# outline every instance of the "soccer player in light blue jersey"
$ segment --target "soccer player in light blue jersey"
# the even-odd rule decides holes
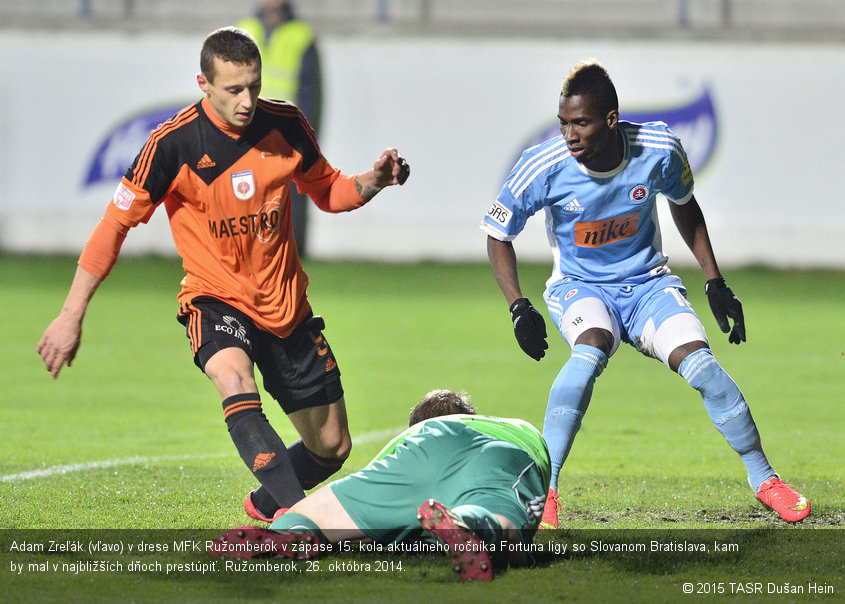
[[[525,151],[480,225],[487,234],[487,251],[496,278],[510,306],[516,340],[525,353],[539,361],[547,350],[545,322],[520,289],[513,239],[524,229],[527,219],[542,209],[555,264],[544,294],[550,316],[573,352],[552,385],[543,428],[552,463],[552,477],[541,527],[559,526],[558,476],[588,406],[595,381],[623,340],[646,355],[660,360],[699,391],[712,422],[746,465],[749,482],[760,501],[790,523],[800,521],[810,513],[810,502],[778,476],[764,454],[758,430],[739,388],[713,357],[703,325],[687,300],[683,282],[670,272],[662,250],[656,207],[657,193],[667,197],[674,223],[706,275],[705,291],[719,327],[735,345],[746,340],[742,306],[720,273],[700,208],[693,193],[693,176],[680,141],[663,122],[637,124],[619,120],[617,92],[605,69],[594,60],[577,64],[564,80],[559,105],[560,135]]]

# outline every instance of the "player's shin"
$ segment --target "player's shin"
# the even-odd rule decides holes
[[[543,427],[543,436],[548,445],[552,467],[551,486],[556,489],[560,470],[568,454],[590,401],[595,380],[601,374],[608,362],[607,356],[600,350],[591,346],[579,344],[573,347],[571,356],[559,373],[551,389]]]
[[[733,450],[739,454],[747,469],[749,482],[755,490],[765,480],[776,473],[769,463],[762,449],[759,433],[748,406],[738,386],[717,362],[710,349],[702,348],[685,357],[677,371],[692,387],[700,392],[707,412],[714,425],[724,437]]]
[[[275,500],[279,507],[290,507],[305,496],[291,462],[287,449],[281,439],[269,423],[261,409],[261,403],[257,393],[249,393],[230,397],[223,401],[224,414],[230,435],[239,453],[247,466]]]

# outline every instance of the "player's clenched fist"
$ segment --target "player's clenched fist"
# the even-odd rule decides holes
[[[369,201],[380,191],[386,187],[393,185],[403,185],[410,175],[410,167],[406,161],[395,148],[387,148],[375,163],[371,171],[356,176],[356,185],[360,196]]]
[[[374,171],[377,181],[381,187],[392,185],[401,185],[405,183],[410,174],[410,167],[404,157],[403,158],[395,148],[389,148],[383,152],[379,159],[374,163]]]

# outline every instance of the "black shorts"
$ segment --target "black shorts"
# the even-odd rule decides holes
[[[254,363],[262,375],[264,388],[279,403],[286,414],[307,408],[322,406],[338,401],[343,395],[339,369],[331,349],[322,332],[324,325],[322,318],[310,313],[287,338],[282,338],[258,328],[250,318],[235,308],[211,296],[199,296],[180,308],[177,318],[186,327],[196,364],[202,371],[213,354],[225,348],[235,347],[243,349]]]

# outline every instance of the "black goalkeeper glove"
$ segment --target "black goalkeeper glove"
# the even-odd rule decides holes
[[[545,322],[542,316],[533,306],[527,298],[519,298],[510,307],[515,336],[520,347],[527,355],[537,361],[544,357],[547,347]]]
[[[746,334],[742,306],[740,301],[726,284],[722,277],[708,280],[705,285],[705,290],[711,309],[722,332],[727,334],[730,330],[729,343],[738,344],[746,341]],[[730,328],[728,318],[733,320],[733,329]]]

